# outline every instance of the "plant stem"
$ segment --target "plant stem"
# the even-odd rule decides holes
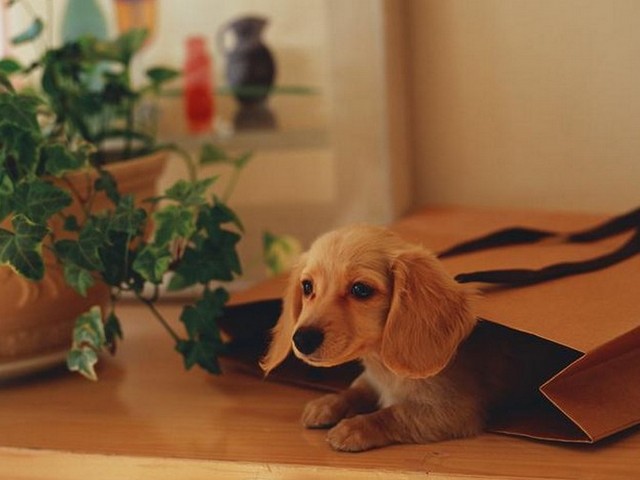
[[[133,130],[134,124],[134,110],[135,102],[131,99],[126,100],[126,130],[128,134],[126,140],[125,149],[124,154],[127,159],[131,156],[132,148],[132,144],[133,138],[131,134]],[[131,80],[131,67],[129,62],[125,64],[125,69],[124,73],[126,80],[126,84],[130,86]]]
[[[166,148],[174,152],[180,156],[184,160],[188,173],[190,181],[197,181],[197,165],[193,160],[190,154],[184,149],[175,144],[169,144],[167,145],[159,145],[158,149]]]
[[[48,40],[47,49],[52,48],[54,41],[53,39],[54,35],[53,33],[54,17],[53,0],[47,0],[47,14],[49,18],[50,26],[48,29]]]
[[[166,320],[162,315],[157,309],[152,301],[143,297],[142,295],[136,292],[136,297],[144,304],[148,307],[151,312],[155,317],[161,324],[177,344],[181,339],[175,331],[171,327]]]
[[[235,189],[239,180],[242,168],[235,166],[234,167],[232,174],[222,196],[222,202],[226,204],[228,201],[231,195]]]

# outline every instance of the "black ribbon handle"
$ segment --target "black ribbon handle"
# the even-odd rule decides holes
[[[635,229],[635,234],[620,247],[609,253],[580,262],[565,262],[551,265],[538,269],[502,269],[481,271],[459,274],[454,278],[460,283],[477,282],[510,286],[521,286],[535,284],[555,279],[597,271],[619,263],[640,253],[640,207],[588,229],[568,234],[536,229],[517,227],[503,229],[453,246],[438,254],[439,259],[469,253],[508,246],[537,243],[546,239],[554,238],[563,243],[591,243]]]

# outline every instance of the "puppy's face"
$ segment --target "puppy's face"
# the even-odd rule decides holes
[[[274,330],[271,345],[261,364],[267,373],[283,361],[291,350],[304,361],[315,366],[332,366],[375,353],[389,369],[401,376],[421,378],[435,374],[448,363],[460,343],[474,327],[475,319],[470,311],[467,292],[446,273],[438,260],[423,248],[406,242],[386,229],[369,226],[355,226],[333,231],[319,238],[292,271],[283,304],[283,312]]]
[[[362,357],[379,348],[385,323],[390,307],[391,283],[389,266],[390,259],[384,242],[380,243],[376,237],[382,233],[366,229],[351,231],[345,234],[325,236],[313,245],[296,278],[301,296],[300,312],[295,325],[292,340],[294,354],[309,364],[317,366],[332,366]]]

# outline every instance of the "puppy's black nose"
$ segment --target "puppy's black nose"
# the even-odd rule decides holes
[[[324,335],[322,331],[316,328],[310,327],[302,327],[296,331],[293,337],[293,341],[298,351],[306,355],[310,354],[317,350],[324,340]]]

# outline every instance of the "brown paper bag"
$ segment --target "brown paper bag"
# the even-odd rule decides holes
[[[557,361],[556,374],[540,385],[540,398],[525,410],[499,412],[491,426],[492,430],[544,439],[574,442],[593,442],[640,423],[640,254],[640,223],[640,212],[608,222],[604,230],[591,229],[606,219],[599,216],[547,213],[441,208],[420,211],[397,222],[392,228],[406,238],[440,253],[446,268],[461,281],[472,282],[474,272],[489,282],[474,282],[483,295],[476,308],[480,319],[493,328],[508,328],[515,339],[523,336],[532,339],[530,355],[547,355]],[[231,356],[254,369],[266,343],[266,333],[279,316],[280,301],[274,300],[231,307],[222,325],[236,341],[231,344]],[[359,366],[351,364],[333,369],[316,369],[291,358],[274,373],[277,380],[328,390],[345,388],[359,372]],[[468,239],[478,239],[475,252],[450,251],[452,245],[474,248],[474,242],[467,244]],[[255,299],[263,298],[268,285],[255,289]],[[558,232],[576,232],[577,242]],[[514,225],[534,228],[503,230]],[[580,235],[584,229],[592,235],[581,239]]]

